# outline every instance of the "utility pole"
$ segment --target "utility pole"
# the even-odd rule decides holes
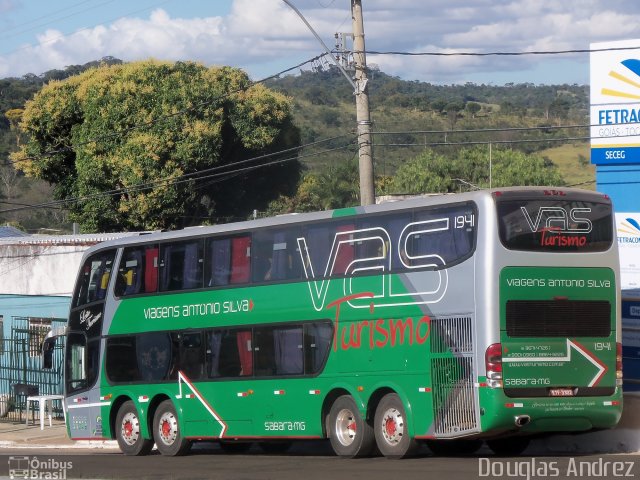
[[[371,130],[371,124],[368,101],[366,63],[363,20],[361,0],[351,0],[351,6],[353,25],[353,54],[355,70],[355,83],[337,59],[332,55],[330,50],[296,7],[292,4],[291,0],[283,0],[301,19],[320,43],[341,72],[355,89],[358,145],[359,153],[360,195],[361,205],[369,205],[375,203]]]
[[[368,81],[366,69],[366,62],[364,32],[361,0],[351,0],[351,6],[353,25],[353,55],[355,67],[357,135],[359,156],[360,195],[361,205],[369,205],[375,203],[371,130],[371,125],[367,85]]]

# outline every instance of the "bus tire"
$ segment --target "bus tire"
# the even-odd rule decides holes
[[[120,449],[125,455],[132,456],[138,456],[147,455],[152,449],[154,444],[153,440],[145,439],[142,434],[140,418],[134,403],[129,400],[122,404],[117,413],[115,427],[117,443]]]
[[[417,451],[418,445],[416,441],[409,435],[406,413],[402,402],[399,396],[394,393],[389,393],[383,397],[376,409],[374,424],[374,431],[377,446],[381,454],[388,458],[397,459],[412,455]]]
[[[493,453],[500,456],[516,456],[522,454],[528,446],[530,442],[530,438],[525,436],[510,436],[512,437],[499,438],[485,441],[486,443]]]
[[[343,395],[336,399],[331,408],[328,417],[327,429],[332,447],[336,455],[346,458],[352,458],[366,456],[372,453],[375,446],[375,437],[371,425],[361,416],[356,404],[352,397],[348,395]]]
[[[191,446],[191,442],[182,436],[175,408],[171,400],[164,400],[158,407],[154,415],[153,428],[153,434],[158,451],[163,455],[168,456],[178,456],[186,454]]]

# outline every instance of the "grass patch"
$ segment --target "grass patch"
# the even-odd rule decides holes
[[[595,165],[590,163],[590,146],[587,144],[567,144],[537,152],[540,156],[545,157],[552,161],[559,169],[567,185],[571,185],[580,188],[591,190],[595,190],[596,185],[595,180]]]

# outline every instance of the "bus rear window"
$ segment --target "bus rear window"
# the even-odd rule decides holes
[[[555,198],[553,199],[519,199],[499,200],[497,206],[500,240],[505,247],[512,250],[556,252],[586,252],[605,251],[611,247],[613,239],[613,230],[612,209],[611,204]]]

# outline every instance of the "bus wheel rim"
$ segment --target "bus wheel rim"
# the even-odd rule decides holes
[[[140,427],[138,419],[136,415],[132,412],[128,412],[123,416],[121,426],[121,438],[127,445],[131,446],[135,445],[138,440],[140,436]]]
[[[336,436],[340,443],[345,446],[350,446],[354,441],[357,433],[356,418],[353,412],[348,409],[342,409],[336,417],[335,426],[335,430]]]
[[[178,425],[177,420],[175,416],[172,412],[165,412],[161,415],[158,426],[158,431],[160,438],[164,444],[168,445],[172,445],[175,441],[178,435]]]
[[[404,420],[401,412],[395,408],[389,408],[383,414],[380,427],[384,438],[389,445],[396,445],[401,442],[404,434]]]

